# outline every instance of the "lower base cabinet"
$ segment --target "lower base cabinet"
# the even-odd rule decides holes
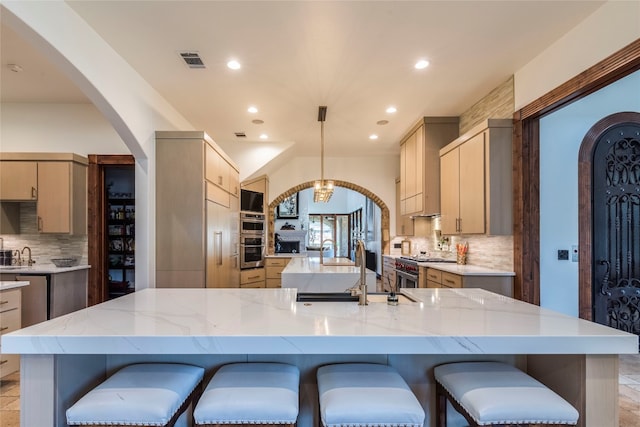
[[[513,297],[513,276],[501,276],[483,275],[479,276],[465,275],[460,275],[431,268],[420,267],[420,272],[419,277],[424,284],[419,287],[434,288],[481,288],[504,296]]]
[[[281,276],[282,272],[286,267],[290,261],[292,257],[267,257],[265,261],[266,271],[266,288],[281,288]]]
[[[0,299],[2,303],[0,306],[0,336],[21,328],[21,288],[15,288],[10,290],[0,291]],[[20,362],[19,355],[15,354],[3,354],[0,346],[0,378],[1,378],[18,371],[20,367]]]
[[[265,288],[265,268],[256,268],[254,269],[241,270],[240,277],[240,288]]]

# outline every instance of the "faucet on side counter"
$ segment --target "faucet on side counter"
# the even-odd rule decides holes
[[[335,242],[332,240],[334,239],[326,239],[322,241],[320,247],[320,263],[322,266],[324,257],[323,255],[324,249],[324,245],[326,242],[330,242],[333,243],[334,249],[334,257],[335,255]]]
[[[28,257],[27,264],[28,266],[32,266],[35,262],[32,258],[32,255],[31,248],[27,246],[25,246],[22,250],[22,254],[24,254],[24,250],[28,250]]]
[[[20,266],[22,265],[22,262],[20,250],[16,250],[13,252],[14,254],[15,265]]]
[[[356,248],[355,265],[360,267],[359,298],[358,305],[368,305],[367,298],[366,272],[365,251],[365,245],[362,239],[356,242]]]

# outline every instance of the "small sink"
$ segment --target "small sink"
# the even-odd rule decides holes
[[[354,263],[351,259],[344,257],[336,257],[332,258],[327,258],[323,259],[322,265],[331,266],[355,266],[355,261]]]
[[[359,296],[354,296],[349,293],[325,293],[303,292],[297,294],[296,302],[357,302],[359,301]],[[389,294],[385,293],[368,293],[367,303],[386,303]],[[406,304],[416,302],[412,299],[403,294],[396,294],[398,297],[398,304]]]
[[[357,295],[354,296],[349,293],[324,293],[305,292],[301,293],[298,293],[296,300],[298,302],[357,302],[359,298]]]

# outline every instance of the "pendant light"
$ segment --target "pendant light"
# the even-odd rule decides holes
[[[327,106],[320,106],[318,112],[318,120],[321,124],[321,175],[320,180],[316,180],[314,184],[314,202],[328,202],[333,193],[334,187],[334,180],[324,180],[324,124],[326,117]]]

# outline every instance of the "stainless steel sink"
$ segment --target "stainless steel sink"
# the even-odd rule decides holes
[[[358,302],[359,297],[356,295],[354,296],[349,293],[327,293],[303,292],[297,294],[296,302],[303,302],[311,303],[316,302]],[[386,303],[388,294],[386,293],[368,293],[368,303]],[[398,303],[402,304],[412,303],[416,301],[403,294],[396,294],[398,298]]]

